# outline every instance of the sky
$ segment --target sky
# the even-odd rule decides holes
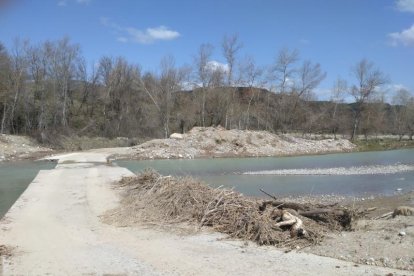
[[[222,55],[221,42],[224,36],[237,34],[243,46],[237,57],[242,60],[245,56],[253,56],[259,65],[269,65],[274,61],[278,51],[283,48],[296,49],[300,52],[300,59],[320,63],[327,76],[316,92],[321,99],[328,97],[328,92],[337,78],[341,77],[353,83],[351,69],[358,61],[365,58],[375,63],[389,78],[387,89],[391,95],[396,89],[405,88],[414,92],[414,0],[233,0],[42,0],[0,0],[0,42],[10,49],[15,38],[28,39],[34,44],[69,37],[72,43],[79,44],[86,59],[92,64],[97,62],[103,55],[122,56],[131,62],[140,64],[145,70],[156,71],[161,59],[167,55],[174,55],[177,65],[191,64],[201,43],[209,43],[215,46],[212,60],[225,64],[225,60]]]

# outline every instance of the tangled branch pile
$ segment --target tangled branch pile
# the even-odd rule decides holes
[[[334,228],[343,227],[334,217],[323,212],[309,213],[303,205],[285,203],[281,205],[274,202],[251,199],[235,191],[221,188],[212,188],[191,178],[179,178],[168,176],[163,176],[152,170],[149,170],[135,177],[123,178],[119,185],[125,193],[121,206],[107,213],[104,218],[106,222],[122,226],[146,223],[162,223],[169,224],[185,222],[199,227],[208,226],[219,232],[227,234],[231,237],[253,241],[261,245],[276,245],[281,247],[304,246],[320,241],[324,234]],[[300,215],[301,211],[308,216]]]

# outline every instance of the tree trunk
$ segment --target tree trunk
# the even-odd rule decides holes
[[[355,138],[356,138],[358,126],[359,126],[359,118],[356,117],[354,120],[353,129],[351,137],[351,139],[353,142]]]
[[[7,104],[5,103],[3,103],[3,114],[1,124],[0,134],[4,134],[5,126],[6,118],[7,114],[6,110],[7,108]]]

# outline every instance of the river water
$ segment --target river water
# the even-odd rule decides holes
[[[414,166],[414,149],[375,152],[331,154],[327,155],[290,157],[204,159],[186,160],[148,160],[144,161],[128,160],[120,160],[115,162],[120,166],[125,167],[134,172],[140,172],[147,168],[153,168],[165,175],[192,176],[200,179],[214,187],[222,186],[235,189],[247,195],[256,196],[263,196],[259,189],[263,189],[268,192],[277,195],[312,195],[331,194],[355,196],[378,195],[393,195],[398,188],[404,192],[414,190],[414,171],[407,171],[390,174],[334,175],[315,175],[315,170],[323,169],[348,168],[348,171],[364,171],[366,167],[382,165],[391,168],[401,165]],[[50,162],[18,161],[20,162],[0,163],[0,218],[2,217],[35,177],[40,170],[51,169],[57,164]],[[292,175],[276,175],[272,174],[262,175],[243,175],[247,172],[274,171],[278,172],[282,170],[294,171]],[[295,175],[296,170],[300,170],[301,175]],[[313,175],[305,175],[307,169]]]
[[[2,217],[24,191],[40,170],[52,169],[57,165],[53,162],[23,161],[19,161],[17,162],[10,162],[0,163],[0,218]]]
[[[317,169],[330,169],[335,172],[335,167],[351,171],[363,172],[371,167],[384,166],[392,170],[402,165],[414,166],[414,149],[373,152],[347,153],[312,156],[288,157],[206,159],[184,160],[150,160],[140,161],[122,160],[115,162],[120,166],[126,167],[134,172],[140,172],[147,168],[153,168],[165,175],[192,176],[199,178],[214,187],[222,186],[235,189],[246,195],[255,196],[264,196],[258,189],[262,189],[272,194],[285,196],[334,194],[350,196],[391,195],[395,193],[398,188],[403,192],[414,190],[414,170],[405,171],[391,174],[382,174],[374,169],[372,175],[369,171],[355,175],[351,173],[347,175],[319,175],[312,173],[305,175],[303,170],[313,172]],[[287,170],[292,171],[301,169],[301,174],[281,175],[244,175],[243,173],[250,172]]]

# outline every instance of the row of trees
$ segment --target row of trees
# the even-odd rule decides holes
[[[35,45],[17,39],[12,49],[7,49],[0,44],[0,103],[1,133],[35,135],[45,142],[56,133],[113,137],[121,136],[136,137],[168,137],[171,132],[185,131],[194,126],[222,125],[227,128],[252,129],[263,129],[275,132],[294,132],[310,133],[319,132],[348,134],[353,139],[359,132],[366,135],[384,133],[407,134],[412,138],[414,131],[414,101],[411,94],[403,89],[393,96],[393,105],[386,104],[380,96],[381,87],[389,80],[372,62],[361,60],[350,70],[355,80],[351,86],[339,78],[332,89],[330,101],[316,102],[315,90],[326,75],[318,63],[300,59],[298,50],[281,49],[273,63],[267,66],[259,66],[251,56],[240,59],[240,51],[243,46],[237,36],[225,36],[221,48],[226,66],[212,61],[214,46],[203,43],[193,57],[193,65],[177,66],[172,56],[163,57],[156,72],[143,71],[139,65],[133,64],[121,57],[102,57],[97,64],[89,66],[82,54],[79,46],[67,39]],[[344,103],[348,97],[353,97],[353,104]]]

